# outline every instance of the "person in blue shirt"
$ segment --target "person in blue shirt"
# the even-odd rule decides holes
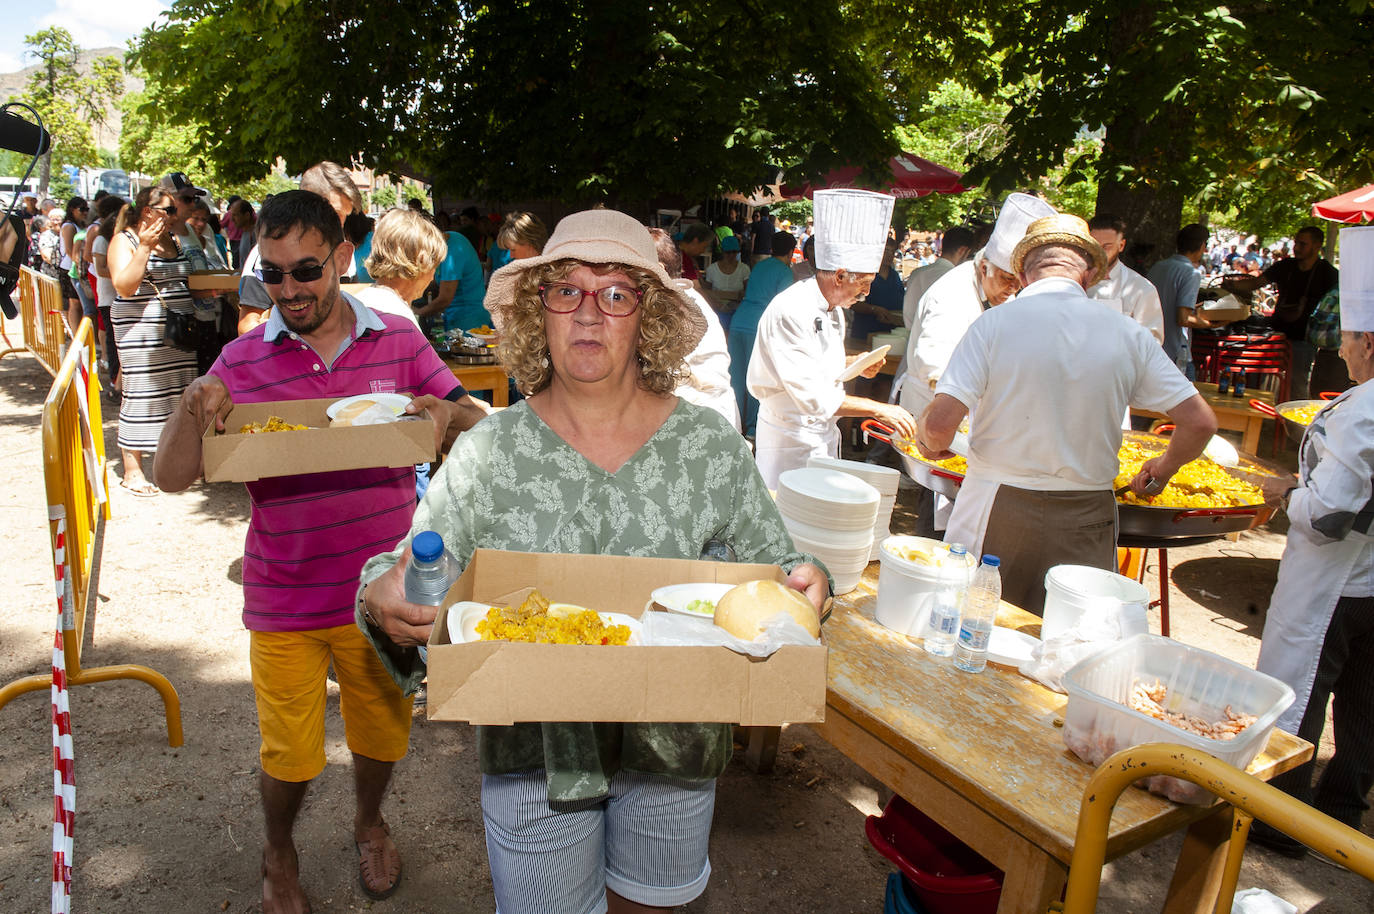
[[[480,259],[471,243],[460,232],[446,232],[447,254],[436,272],[439,289],[437,296],[416,312],[422,317],[442,314],[444,330],[468,330],[481,326],[491,326],[491,317],[483,305],[485,287]]]
[[[773,298],[793,283],[793,274],[790,262],[796,240],[788,233],[779,231],[770,239],[772,255],[752,266],[743,298],[733,314],[727,339],[727,349],[730,359],[731,385],[735,393],[741,419],[741,429],[746,436],[752,438],[755,434],[759,402],[747,391],[746,380],[750,361],[752,357],[759,320]]]
[[[903,307],[905,288],[899,271],[893,268],[893,261],[899,244],[891,237],[885,249],[882,263],[866,297],[850,307],[853,317],[849,332],[849,337],[866,342],[872,334],[886,332],[892,328],[903,326]]]

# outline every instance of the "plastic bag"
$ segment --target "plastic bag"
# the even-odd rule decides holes
[[[1250,888],[1235,893],[1230,914],[1296,914],[1298,907],[1262,888]]]
[[[786,613],[780,613],[765,621],[765,631],[752,642],[735,637],[706,618],[695,618],[677,613],[649,611],[641,617],[643,643],[647,645],[672,646],[722,646],[742,654],[761,658],[769,656],[783,646],[790,644],[814,646],[820,643]]]
[[[1022,675],[1037,681],[1057,692],[1063,693],[1062,676],[1073,666],[1100,650],[1130,635],[1149,631],[1143,607],[1138,604],[1122,604],[1115,600],[1103,601],[1082,615],[1073,627],[1048,640],[1041,641],[1033,647],[1030,659],[1018,667]]]

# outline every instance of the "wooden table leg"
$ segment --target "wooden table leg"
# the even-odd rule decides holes
[[[1258,443],[1262,428],[1263,418],[1259,416],[1251,416],[1247,422],[1243,434],[1241,446],[1241,452],[1253,457],[1257,455]]]
[[[1222,803],[1213,814],[1192,824],[1187,830],[1161,914],[1208,914],[1212,912],[1221,883],[1226,860],[1227,848],[1232,826],[1234,809]]]
[[[754,773],[765,774],[771,772],[775,763],[781,728],[766,726],[741,727],[742,734],[745,738],[745,764]]]
[[[1022,841],[1012,852],[1012,858],[1004,864],[1004,879],[997,910],[998,914],[1045,914],[1051,902],[1060,900],[1067,879],[1067,869],[1058,861],[1029,844]]]

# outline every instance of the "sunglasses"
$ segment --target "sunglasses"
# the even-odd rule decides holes
[[[165,206],[154,207],[159,210],[169,215],[176,215],[177,209],[175,205],[169,205]]]
[[[302,266],[286,271],[280,269],[268,267],[260,267],[253,272],[256,278],[266,285],[280,285],[284,280],[285,276],[290,275],[295,282],[303,284],[318,281],[323,275],[326,263],[332,262],[332,256],[338,245],[334,245],[325,257],[324,262],[310,265]]]

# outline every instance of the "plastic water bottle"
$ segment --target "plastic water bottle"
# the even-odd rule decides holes
[[[975,575],[965,603],[965,608],[954,653],[954,665],[961,670],[974,673],[983,671],[986,667],[988,647],[1001,597],[1000,560],[997,556],[985,555]]]
[[[948,561],[963,574],[963,584],[953,583],[937,591],[924,640],[924,649],[933,656],[948,657],[953,655],[955,642],[959,631],[961,615],[967,592],[967,549],[958,543],[950,545]]]
[[[416,535],[411,543],[412,553],[404,575],[405,598],[410,602],[424,605],[439,606],[458,577],[458,565],[452,554],[446,550],[441,536],[433,531],[426,531]]]

